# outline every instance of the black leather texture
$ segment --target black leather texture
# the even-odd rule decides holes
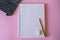
[[[14,12],[21,0],[0,0],[0,10],[4,11],[5,12],[7,16],[9,16],[13,15]]]

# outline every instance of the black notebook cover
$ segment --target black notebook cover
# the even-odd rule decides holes
[[[8,16],[13,14],[16,8],[21,0],[0,0],[0,10],[4,11],[6,14],[7,16],[8,14]]]

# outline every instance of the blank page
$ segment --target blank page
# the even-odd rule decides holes
[[[43,34],[41,35],[38,34],[38,30],[39,32],[41,28],[41,26],[39,22],[39,17],[42,21],[44,27],[45,22],[43,21],[45,20],[44,17],[44,11],[45,13],[44,8],[44,4],[20,4],[19,9],[19,37],[22,38],[44,38],[44,35]]]

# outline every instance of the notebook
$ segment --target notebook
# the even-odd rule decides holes
[[[41,28],[42,30],[39,20],[40,18],[41,20],[44,28],[45,26],[45,5],[43,4],[19,4],[19,37],[22,38],[44,38],[45,37],[43,33],[41,34],[38,33],[41,31]]]

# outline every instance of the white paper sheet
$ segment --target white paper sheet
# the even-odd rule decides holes
[[[39,22],[39,17],[42,21],[44,27],[45,22],[44,24],[44,22],[45,18],[44,20],[44,4],[20,4],[19,7],[19,37],[22,38],[44,38],[44,37],[43,33],[42,35],[40,35],[36,32],[40,31],[41,27],[40,23]]]

